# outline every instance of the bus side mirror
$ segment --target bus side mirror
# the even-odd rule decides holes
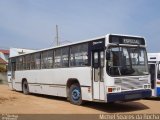
[[[110,51],[106,51],[106,60],[110,60],[111,59],[110,56]]]

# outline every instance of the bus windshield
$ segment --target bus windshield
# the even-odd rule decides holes
[[[147,58],[146,50],[145,48],[135,47],[126,47],[116,46],[112,46],[107,50],[109,50],[109,54],[110,58],[107,61],[107,73],[112,76],[133,75],[133,76],[146,75],[150,73],[148,73]]]

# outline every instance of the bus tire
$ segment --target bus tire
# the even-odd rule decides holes
[[[29,93],[29,88],[28,83],[25,79],[25,81],[23,81],[22,86],[22,90],[25,95],[28,95]]]
[[[81,105],[82,103],[82,98],[80,86],[79,84],[72,84],[69,90],[69,97],[70,103],[77,105]]]

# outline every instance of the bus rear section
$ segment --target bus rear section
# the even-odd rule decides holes
[[[151,85],[152,93],[152,97],[160,97],[160,53],[148,53],[148,61],[150,76]]]

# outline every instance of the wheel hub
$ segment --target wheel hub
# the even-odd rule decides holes
[[[72,92],[72,96],[73,100],[78,100],[80,97],[80,90],[78,89],[74,89]]]

